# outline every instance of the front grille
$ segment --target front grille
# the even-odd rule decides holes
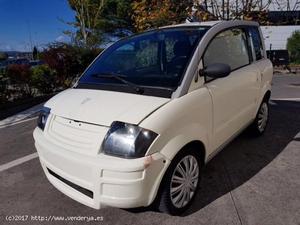
[[[47,137],[57,145],[65,149],[83,154],[87,154],[92,155],[97,154],[102,141],[107,132],[108,128],[106,127],[96,125],[77,121],[57,116],[54,116],[47,130]]]
[[[91,198],[93,198],[93,192],[89,190],[79,186],[67,180],[55,173],[51,170],[48,168],[47,167],[48,172],[53,176],[69,186],[85,195]]]

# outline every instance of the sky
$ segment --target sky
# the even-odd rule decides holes
[[[73,29],[69,26],[60,20],[69,22],[74,20],[74,12],[70,9],[66,0],[0,0],[0,51],[10,51],[14,50],[19,51],[30,51],[31,45],[40,48],[45,47],[47,43],[58,41],[67,41],[70,39],[65,35],[63,33],[63,31]]]

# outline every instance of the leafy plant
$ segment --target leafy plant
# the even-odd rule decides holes
[[[7,79],[3,78],[5,77],[0,77],[0,104],[2,104],[6,102],[7,102],[8,98],[7,97]]]
[[[3,61],[7,59],[8,57],[7,53],[3,52],[0,52],[0,61]]]
[[[193,4],[192,0],[183,1],[179,0],[164,0],[160,1],[156,0],[157,1],[147,0],[135,0],[132,4],[133,11],[133,15],[132,17],[134,21],[135,27],[137,31],[142,31],[151,28],[155,28],[161,26],[179,23],[185,21],[189,14],[192,8]]]
[[[41,65],[39,66],[38,66],[31,68],[31,81],[32,87],[36,88],[40,93],[47,94],[52,93],[55,89],[55,78],[56,74],[54,70],[53,70],[47,65]]]
[[[30,67],[29,65],[25,65],[11,64],[13,65],[9,65],[7,69],[7,76],[9,79],[12,85],[16,85],[18,86],[16,91],[20,93],[22,97],[32,97],[34,93],[31,87],[31,76]]]
[[[56,81],[57,85],[60,86],[64,87],[68,87],[68,80],[72,79],[72,77],[75,77],[80,69],[80,65],[78,64],[76,51],[68,45],[66,44],[62,44],[58,43],[60,44],[51,44],[42,54],[42,60],[46,62],[46,64],[48,64],[51,69],[55,70],[57,74]]]
[[[59,86],[65,88],[70,86],[74,78],[78,77],[86,68],[98,54],[102,50],[84,48],[67,44],[61,43],[55,43],[57,44],[52,44],[43,52],[41,57],[45,63],[49,65],[50,68],[55,71],[56,75],[56,86]]]
[[[287,42],[287,48],[289,52],[290,57],[290,61],[293,63],[300,64],[300,30],[298,30],[294,32],[293,33],[288,39]]]

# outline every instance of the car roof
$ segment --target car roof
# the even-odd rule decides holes
[[[229,26],[227,25],[235,26],[242,25],[255,26],[259,26],[259,24],[257,22],[241,20],[231,20],[229,21],[220,20],[216,21],[212,21],[194,22],[190,22],[173,25],[171,25],[160,27],[160,29],[176,27],[187,27],[204,26],[208,26],[210,27],[218,24],[218,25],[222,26],[223,25]]]

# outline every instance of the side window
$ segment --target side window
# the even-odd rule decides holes
[[[249,34],[251,38],[251,39],[255,54],[255,59],[258,60],[262,59],[263,57],[263,50],[262,41],[260,35],[260,34],[257,27],[252,27],[250,28],[249,29]]]
[[[235,28],[233,29],[227,30],[220,33],[211,41],[203,57],[203,62],[204,68],[211,64],[218,63],[222,63],[227,64],[231,67],[231,71],[241,67],[250,64],[250,59],[248,49],[246,34],[242,29]],[[206,80],[210,80],[210,78],[206,78]]]

